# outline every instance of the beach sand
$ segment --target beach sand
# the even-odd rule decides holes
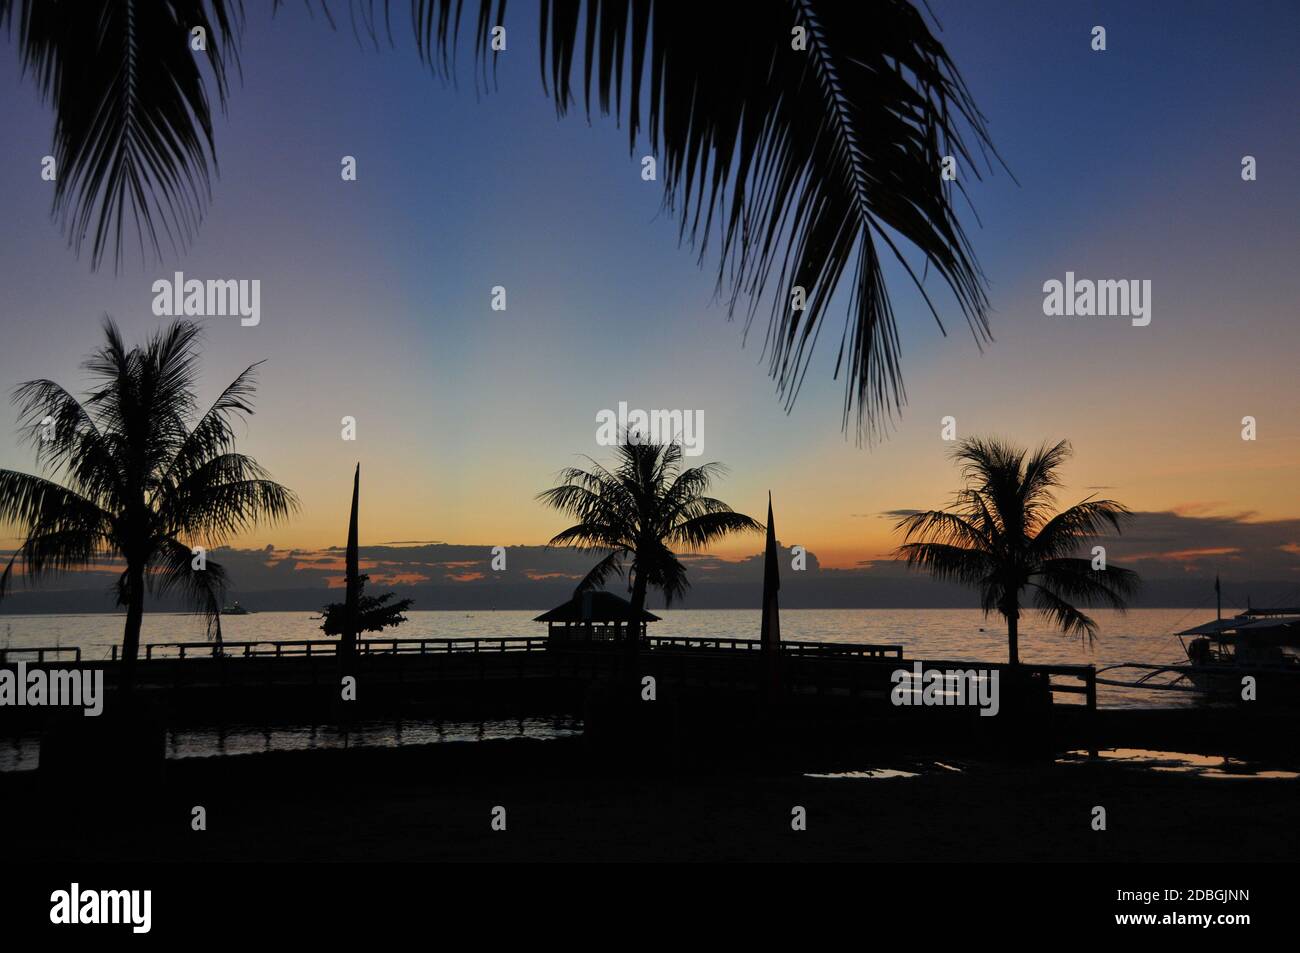
[[[168,761],[164,786],[135,794],[126,813],[102,795],[113,779],[89,780],[78,792],[50,798],[36,772],[0,776],[0,798],[11,812],[40,822],[13,826],[5,837],[11,862],[57,856],[67,860],[231,861],[1112,861],[1294,861],[1300,827],[1300,780],[1248,778],[1210,779],[1105,763],[1063,764],[962,763],[959,772],[932,767],[916,776],[878,779],[817,779],[790,772],[693,771],[650,777],[593,767],[582,740],[518,740],[377,749],[305,751]],[[207,831],[191,830],[193,806],[206,808]],[[793,807],[806,808],[807,830],[791,830]],[[1092,830],[1093,806],[1106,808],[1107,830]],[[506,809],[506,831],[491,829],[495,806]],[[905,759],[892,758],[872,767],[909,767]]]

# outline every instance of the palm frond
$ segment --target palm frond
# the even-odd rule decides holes
[[[622,550],[631,549],[631,541],[623,525],[590,521],[577,524],[559,532],[548,541],[547,546],[587,550],[612,548]]]
[[[53,532],[71,529],[82,529],[102,533],[109,532],[114,517],[92,501],[46,478],[5,469],[0,471],[0,525],[16,526],[27,532]]]
[[[1031,583],[1032,596],[1035,607],[1049,617],[1055,625],[1067,634],[1079,636],[1090,645],[1094,642],[1098,626],[1093,619],[1045,587]]]
[[[924,276],[933,268],[951,294],[979,345],[991,340],[985,282],[953,204],[954,188],[939,175],[943,157],[953,155],[976,181],[995,153],[983,118],[953,61],[914,3],[906,0],[848,3],[831,0],[719,0],[691,6],[688,25],[681,7],[652,0],[541,0],[540,47],[543,86],[562,117],[580,102],[586,114],[612,115],[627,128],[630,150],[643,134],[658,161],[666,207],[678,218],[679,240],[695,247],[702,263],[717,242],[718,287],[734,316],[743,297],[747,333],[771,290],[764,354],[787,410],[794,404],[836,291],[843,288],[847,305],[834,374],[845,376],[842,426],[854,424],[859,441],[879,437],[905,402],[895,310],[883,273],[887,259],[898,260],[944,334],[944,323]],[[411,0],[411,15],[418,51],[444,78],[453,76],[464,0]],[[503,23],[504,1],[480,0],[474,29],[476,60],[484,70],[496,60],[487,43],[491,26]],[[796,284],[807,291],[807,310],[794,310],[790,291]],[[374,36],[376,0],[361,0]],[[807,48],[795,49],[795,28],[804,31]],[[394,0],[382,0],[385,24]],[[964,177],[955,190],[967,195]]]
[[[681,238],[698,246],[702,260],[712,236],[718,239],[719,289],[728,286],[730,309],[748,295],[747,325],[754,319],[766,290],[774,287],[764,352],[786,406],[793,406],[835,290],[845,284],[848,306],[835,373],[845,373],[844,427],[856,416],[858,436],[874,437],[903,402],[896,321],[883,274],[883,258],[894,257],[904,266],[937,321],[940,313],[894,236],[900,237],[941,275],[979,342],[990,339],[983,279],[939,173],[942,156],[957,154],[979,175],[963,136],[971,135],[981,152],[992,151],[984,122],[956,68],[915,7],[905,0],[882,0],[869,4],[782,0],[717,2],[691,7],[689,28],[683,28],[679,8],[650,0],[588,0],[584,3],[543,1],[542,60],[544,78],[561,116],[569,110],[579,87],[588,116],[595,109],[625,120],[632,149],[643,126],[660,167],[667,206],[678,214]],[[793,310],[789,290],[797,284],[807,290],[807,311]],[[806,30],[807,50],[794,50],[793,29]],[[578,59],[584,69],[579,83],[573,76]]]
[[[0,599],[4,598],[11,584],[15,566],[21,566],[25,583],[32,584],[47,576],[65,572],[103,560],[118,551],[115,539],[116,524],[113,516],[74,492],[43,478],[7,470],[0,470],[0,525],[20,526],[25,538],[0,574]]]
[[[684,597],[690,586],[685,567],[673,552],[661,543],[651,543],[647,551],[638,561],[638,565],[644,565],[648,584],[658,589],[663,593],[666,605],[670,606]]]
[[[542,80],[561,116],[577,103],[626,123],[631,149],[643,133],[659,162],[666,206],[678,217],[680,239],[697,247],[702,262],[717,241],[718,286],[733,316],[743,296],[747,332],[771,292],[764,352],[786,409],[793,407],[838,289],[847,303],[834,374],[845,376],[842,426],[855,422],[859,440],[879,437],[904,403],[896,312],[883,274],[886,260],[897,259],[942,330],[944,322],[923,276],[935,270],[979,343],[991,340],[985,282],[953,204],[953,187],[938,174],[943,157],[956,156],[975,178],[994,152],[982,115],[942,43],[911,0],[842,3],[835,0],[720,0],[692,7],[686,24],[680,7],[652,0],[542,0],[539,19]],[[198,25],[207,31],[206,57],[221,104],[227,97],[229,67],[237,67],[242,4],[237,0],[176,0],[165,4],[104,0],[75,15],[50,0],[0,0],[0,17],[13,32],[15,10],[23,66],[56,108],[56,212],[77,251],[89,239],[92,267],[111,249],[119,266],[130,218],[142,253],[187,245],[205,212],[216,162],[209,96],[187,32]],[[419,54],[445,76],[453,75],[464,0],[410,0],[411,23]],[[474,30],[476,59],[485,72],[497,59],[489,44],[490,28],[503,23],[505,0],[480,0]],[[360,0],[363,21],[372,35],[378,32],[375,0]],[[795,285],[806,289],[807,309],[796,309],[789,294]],[[390,28],[391,0],[382,0],[384,28]],[[807,44],[797,50],[793,31],[802,30]]]
[[[611,576],[623,577],[624,573],[623,563],[626,556],[626,550],[619,549],[606,555],[593,566],[575,588],[575,594],[603,588],[607,580]]]
[[[903,560],[909,568],[922,568],[939,579],[980,587],[987,586],[997,569],[990,556],[981,551],[935,542],[915,542],[901,545],[897,551],[897,557]]]
[[[1062,440],[1054,445],[1043,444],[1025,461],[1022,479],[1022,496],[1027,508],[1035,508],[1051,503],[1053,489],[1061,485],[1059,470],[1073,452],[1069,441]]]
[[[58,165],[53,208],[77,254],[89,242],[91,267],[96,269],[110,249],[119,267],[130,221],[143,259],[150,248],[156,257],[164,248],[183,249],[194,235],[210,197],[210,179],[217,167],[210,101],[198,60],[206,57],[218,99],[224,107],[228,86],[227,67],[238,65],[239,0],[173,0],[167,3],[109,0],[84,5],[38,0],[0,0],[0,20],[13,32],[15,11],[22,68],[56,109],[53,154]],[[190,29],[201,26],[206,34],[206,53],[191,50]]]
[[[212,560],[205,560],[205,567],[199,570],[193,567],[194,552],[176,539],[164,539],[160,544],[157,565],[147,578],[154,591],[161,597],[174,591],[179,593],[189,608],[205,620],[207,638],[211,641],[220,639],[220,613],[224,604],[228,581],[224,567]]]
[[[200,537],[216,543],[261,524],[273,524],[287,520],[300,507],[295,493],[273,481],[257,476],[241,476],[248,473],[259,474],[263,472],[254,461],[239,454],[226,454],[201,467],[161,501],[158,513],[159,523],[165,533]]]
[[[238,414],[253,415],[252,397],[255,391],[256,373],[262,362],[257,362],[244,370],[228,385],[181,442],[165,474],[164,482],[175,482],[185,478],[198,466],[215,457],[230,452],[236,442],[232,419]]]
[[[1052,558],[1040,564],[1036,571],[1037,584],[1062,598],[1076,600],[1088,605],[1103,605],[1123,612],[1127,607],[1127,600],[1138,592],[1141,578],[1131,570],[1112,565],[1095,571],[1090,560],[1082,558]]]
[[[111,436],[102,432],[81,402],[54,381],[42,379],[25,382],[16,388],[11,398],[18,408],[19,424],[23,435],[35,452],[38,467],[51,476],[66,479],[78,494],[106,508],[116,508],[123,498],[122,461],[116,454]]]
[[[1045,560],[1067,556],[1076,551],[1084,541],[1100,536],[1108,529],[1122,533],[1123,524],[1131,518],[1131,512],[1124,506],[1116,501],[1087,499],[1061,512],[1050,519],[1041,527],[1031,543],[1031,549],[1037,557]]]
[[[919,539],[951,545],[963,544],[968,548],[988,551],[992,549],[989,532],[972,524],[969,519],[959,514],[942,511],[923,511],[907,515],[896,523],[895,530],[904,530],[904,543]]]
[[[693,551],[701,549],[733,533],[752,531],[761,532],[763,528],[761,524],[746,515],[732,512],[728,506],[726,510],[701,513],[676,524],[665,537],[668,541],[683,545]]]

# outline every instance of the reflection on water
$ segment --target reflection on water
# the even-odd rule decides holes
[[[1300,779],[1300,771],[1268,767],[1263,764],[1224,756],[1125,748],[1104,749],[1098,753],[1100,761],[1160,772],[1184,774],[1208,778]],[[1065,757],[1058,759],[1058,763],[1071,764],[1089,760],[1087,751],[1071,751]]]
[[[882,768],[862,771],[853,771],[833,773],[813,773],[805,774],[804,777],[819,779],[872,779],[895,778],[907,778],[918,777],[920,773],[894,769]]]
[[[839,780],[911,778],[927,774],[937,774],[943,772],[962,773],[963,769],[948,763],[933,761],[909,762],[906,769],[897,767],[880,767],[858,770],[818,773],[805,773],[804,777],[816,779],[830,779]]]
[[[562,717],[467,721],[360,721],[343,731],[334,726],[311,725],[266,727],[246,725],[168,730],[166,743],[166,757],[176,759],[277,751],[382,747],[461,741],[474,741],[519,738],[552,739],[580,735],[584,729],[580,718]],[[0,771],[34,770],[39,765],[39,735],[25,735],[0,741]]]

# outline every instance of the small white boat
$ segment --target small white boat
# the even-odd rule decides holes
[[[244,615],[251,614],[251,610],[241,606],[237,600],[232,606],[222,608],[222,615]]]

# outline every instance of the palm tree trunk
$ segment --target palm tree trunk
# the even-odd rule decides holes
[[[628,622],[627,635],[629,643],[628,654],[630,659],[635,659],[638,655],[641,627],[641,615],[643,611],[647,592],[646,578],[633,566],[633,588],[631,602],[630,618]]]
[[[1008,625],[1009,655],[1009,661],[1011,665],[1019,665],[1018,648],[1018,606],[1012,605],[1005,611]]]
[[[127,612],[123,643],[122,663],[119,672],[119,695],[123,703],[129,698],[134,687],[135,671],[142,625],[144,594],[144,574],[143,565],[133,564],[128,566],[127,583]]]

